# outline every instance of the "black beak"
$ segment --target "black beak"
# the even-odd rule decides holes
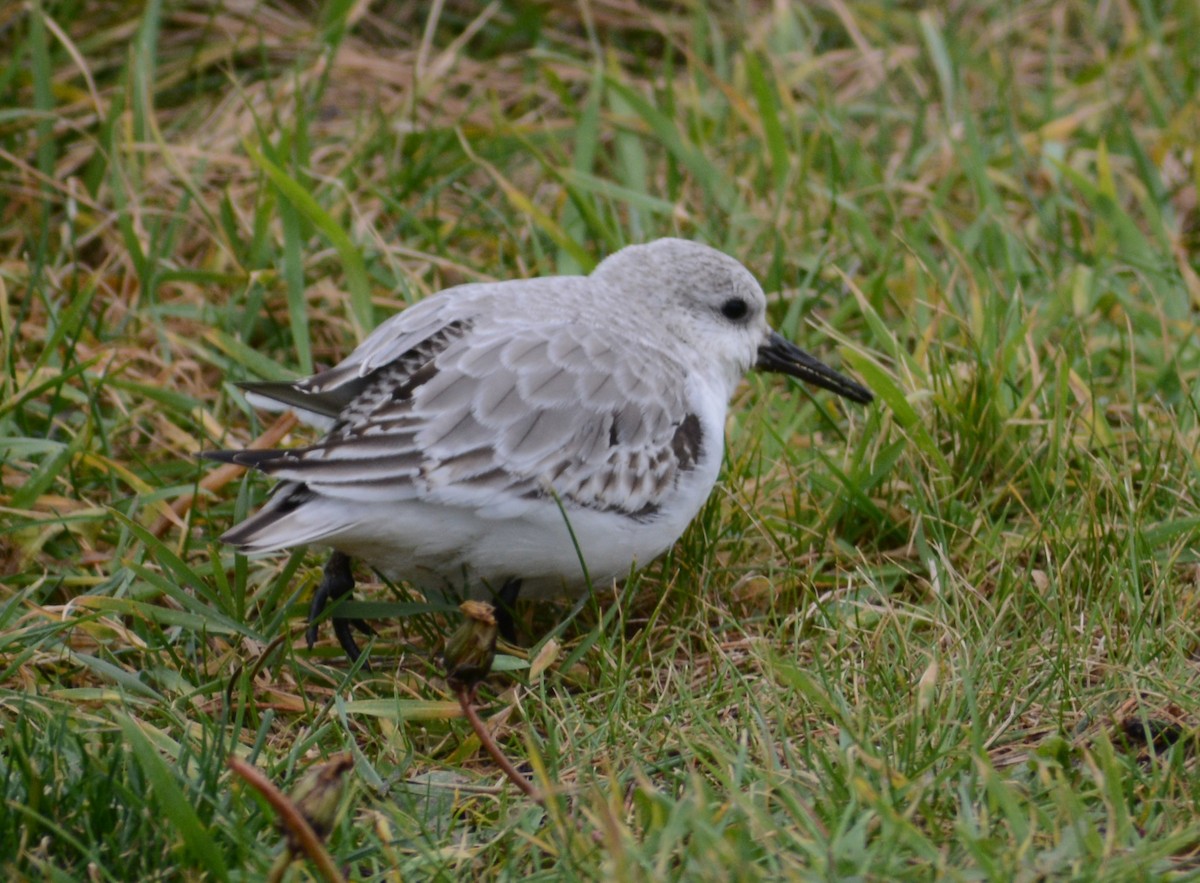
[[[762,371],[783,373],[831,391],[850,400],[864,404],[873,401],[873,394],[866,388],[830,368],[774,331],[770,331],[767,340],[759,348],[755,368]]]

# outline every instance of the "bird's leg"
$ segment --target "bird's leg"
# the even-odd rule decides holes
[[[515,644],[517,639],[515,624],[515,606],[522,583],[521,579],[509,578],[494,595],[495,616],[500,636],[511,644]]]
[[[317,638],[318,619],[329,604],[350,595],[355,585],[349,556],[339,551],[333,551],[324,569],[322,580],[314,594],[309,613],[309,623],[306,636],[308,646],[311,650]],[[354,640],[352,626],[368,634],[374,634],[374,630],[362,619],[351,619],[333,615],[334,632],[340,644],[352,663],[360,657],[361,651]]]

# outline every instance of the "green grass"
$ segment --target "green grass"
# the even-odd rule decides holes
[[[330,840],[356,879],[887,880],[1191,879],[1200,874],[1200,559],[1198,382],[1200,69],[1196,4],[1017,0],[918,13],[905,3],[586,4],[446,3],[434,21],[423,4],[132,4],[42,1],[0,15],[0,519],[0,874],[16,879],[261,879],[283,845],[268,811],[224,766],[236,752],[285,785],[313,760],[353,751],[355,791]],[[431,658],[452,621],[436,613],[380,621],[372,672],[349,675],[331,638],[304,650],[302,617],[322,561],[317,552],[246,561],[215,538],[264,499],[266,481],[200,482],[214,471],[196,452],[246,443],[266,429],[233,382],[294,376],[341,357],[378,321],[426,294],[463,281],[581,271],[623,244],[663,235],[703,239],[738,257],[764,282],[779,329],[873,387],[878,404],[858,410],[772,379],[751,378],[734,404],[723,481],[673,552],[555,629],[568,607],[530,610],[534,670],[517,659],[482,694],[503,746],[554,796],[543,810],[504,784],[461,720]],[[413,601],[402,587],[377,586],[359,595],[387,613]]]

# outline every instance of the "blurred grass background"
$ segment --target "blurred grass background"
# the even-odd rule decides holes
[[[13,880],[260,879],[281,847],[268,812],[224,768],[235,752],[283,783],[316,759],[352,750],[357,792],[331,837],[333,853],[359,879],[1191,879],[1200,874],[1200,633],[1197,382],[1200,7],[1191,2],[1040,0],[922,5],[900,2],[344,2],[30,2],[0,8],[0,677],[0,870]],[[303,650],[302,615],[322,560],[315,552],[247,562],[214,540],[269,490],[196,461],[197,451],[301,434],[252,412],[232,383],[295,376],[343,357],[376,322],[431,292],[464,281],[581,272],[621,245],[664,235],[702,239],[738,257],[764,282],[779,329],[875,389],[878,404],[855,410],[780,382],[753,377],[734,404],[724,480],[673,553],[557,628],[567,608],[530,611],[535,642],[483,696],[498,737],[555,797],[543,810],[504,785],[460,720],[431,659],[447,621],[434,614],[380,621],[372,674],[348,675],[330,638]],[[415,610],[403,586],[360,591],[367,614]]]

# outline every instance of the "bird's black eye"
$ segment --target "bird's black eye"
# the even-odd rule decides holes
[[[724,302],[721,307],[721,312],[724,317],[732,321],[738,321],[745,318],[749,310],[749,305],[744,299],[734,297]]]

